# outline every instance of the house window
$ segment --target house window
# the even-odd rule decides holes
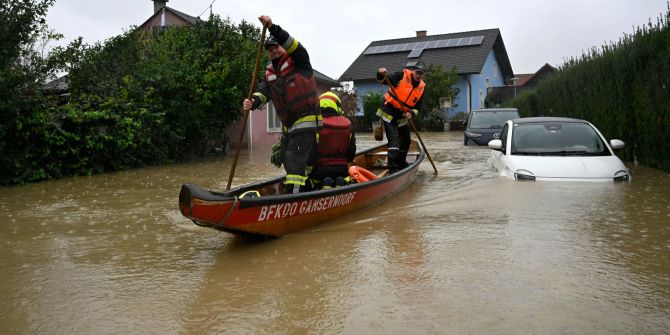
[[[493,62],[493,71],[494,77],[498,78],[497,77],[497,71],[498,73],[497,66],[497,62]]]
[[[153,26],[152,29],[153,34],[158,35],[165,33],[170,27],[168,26]]]
[[[276,111],[272,102],[267,103],[267,117],[268,115],[267,130],[269,132],[280,132],[281,130],[281,122],[277,115]]]
[[[479,108],[481,109],[485,108],[485,100],[484,92],[485,91],[481,90],[479,92]]]
[[[486,86],[487,90],[491,87],[490,78],[486,78],[485,81],[486,82]]]

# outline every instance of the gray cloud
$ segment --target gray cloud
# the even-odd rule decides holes
[[[652,21],[667,10],[666,0],[603,0],[526,1],[518,0],[426,1],[414,3],[400,0],[372,1],[341,0],[336,2],[300,0],[285,0],[280,2],[267,0],[216,0],[212,8],[214,13],[238,23],[245,20],[258,25],[257,17],[262,14],[268,15],[306,46],[311,55],[313,66],[327,75],[337,79],[371,41],[415,36],[415,30],[427,30],[429,34],[442,34],[463,31],[493,28],[500,29],[515,73],[532,73],[546,63],[557,66],[569,58],[579,56],[583,51],[610,41],[616,41],[626,33],[633,33],[633,27]],[[83,0],[59,0],[50,10],[46,21],[51,28],[65,35],[65,43],[81,35],[88,44],[104,40],[145,21],[153,13],[153,2],[145,0],[117,0],[110,2]],[[168,6],[195,16],[205,11],[202,17],[206,19],[211,0],[170,0]]]

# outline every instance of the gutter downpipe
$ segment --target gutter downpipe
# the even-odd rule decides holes
[[[467,104],[467,114],[469,114],[471,110],[471,90],[472,92],[470,77],[469,79],[469,75],[467,75],[466,78],[466,80],[468,84],[467,97],[468,97]]]

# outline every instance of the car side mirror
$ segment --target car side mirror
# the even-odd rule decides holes
[[[610,140],[610,145],[613,150],[617,150],[622,149],[625,147],[625,143],[622,141],[617,139],[614,139]]]
[[[501,151],[502,147],[502,141],[499,139],[495,139],[488,142],[488,147],[493,150],[496,150]]]

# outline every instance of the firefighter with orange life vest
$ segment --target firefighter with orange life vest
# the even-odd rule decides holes
[[[386,85],[391,85],[384,97],[384,101],[376,113],[384,122],[384,127],[388,142],[387,156],[389,172],[393,173],[408,166],[406,159],[411,140],[408,120],[416,117],[422,105],[425,84],[422,79],[425,71],[423,63],[418,62],[410,69],[405,69],[401,72],[394,73],[389,75],[386,68],[379,68],[376,77],[377,81]]]
[[[348,163],[352,162],[356,152],[356,141],[351,122],[343,113],[341,101],[335,93],[331,92],[326,92],[319,97],[321,113],[323,117],[323,127],[319,131],[319,142],[317,146],[316,163],[312,172],[310,178],[319,182],[329,178],[334,181],[339,177],[346,178],[349,176],[348,171]]]
[[[271,35],[266,40],[264,45],[270,62],[266,68],[265,74],[259,85],[258,91],[253,94],[253,100],[244,99],[243,106],[245,112],[258,108],[271,100],[282,124],[282,137],[280,142],[278,160],[272,159],[274,164],[279,166],[283,163],[286,173],[286,193],[298,193],[305,184],[309,170],[313,164],[318,137],[318,130],[322,125],[322,119],[319,108],[319,101],[315,79],[307,50],[295,39],[279,26],[273,23],[269,16],[260,16],[259,20],[269,31]]]

